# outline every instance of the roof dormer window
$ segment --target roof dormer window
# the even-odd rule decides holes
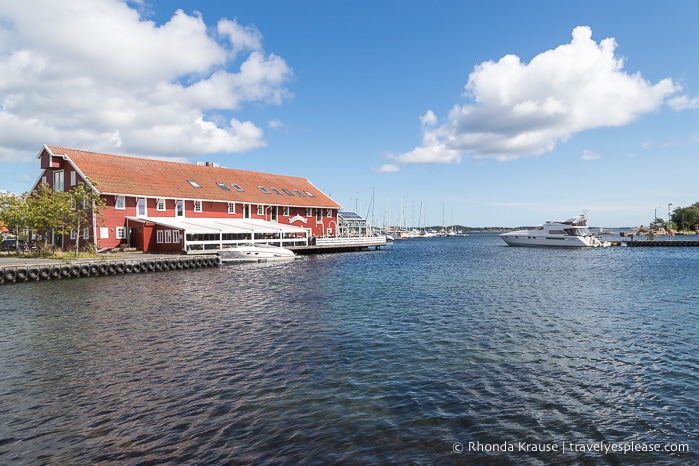
[[[285,188],[282,188],[283,191],[288,195],[293,197],[293,193],[289,190]]]
[[[202,187],[199,183],[194,180],[188,180],[189,183],[195,188],[200,188]]]
[[[258,186],[258,187],[263,193],[267,194],[271,194],[268,189],[263,186]]]
[[[224,183],[220,182],[216,182],[217,185],[223,190],[230,191],[230,188]]]
[[[242,192],[244,191],[242,187],[237,184],[233,183],[231,183],[232,187],[237,190],[237,191]]]
[[[304,196],[303,194],[300,190],[296,189],[294,189],[294,191],[298,196],[302,197]]]
[[[282,195],[282,194],[277,188],[273,187],[271,187],[271,189],[274,193],[278,195]]]

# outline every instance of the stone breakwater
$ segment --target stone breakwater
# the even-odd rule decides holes
[[[76,260],[68,262],[55,260],[12,258],[3,258],[0,262],[0,284],[9,284],[49,280],[84,278],[139,273],[150,273],[213,267],[221,266],[221,259],[216,255],[198,255],[196,256],[164,256],[84,260]]]

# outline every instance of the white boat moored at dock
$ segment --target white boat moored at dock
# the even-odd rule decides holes
[[[296,254],[291,250],[281,247],[262,243],[258,244],[243,244],[218,250],[217,252],[223,263],[250,262],[257,262],[280,261],[293,260],[297,258]]]
[[[527,229],[514,231],[500,234],[499,237],[509,245],[516,246],[538,246],[561,247],[606,247],[612,244],[606,241],[602,241],[597,237],[592,234],[586,224],[587,220],[585,215],[583,214],[564,221],[551,221],[539,226]]]

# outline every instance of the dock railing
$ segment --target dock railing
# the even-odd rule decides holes
[[[386,236],[363,236],[361,237],[346,237],[324,238],[316,238],[314,243],[318,246],[369,246],[386,245]]]

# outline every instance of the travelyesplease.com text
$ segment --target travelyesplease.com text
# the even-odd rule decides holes
[[[685,453],[690,451],[688,444],[678,443],[648,443],[629,441],[631,442],[596,442],[588,443],[570,442],[548,443],[510,442],[506,441],[501,443],[493,443],[469,442],[465,445],[459,442],[454,443],[452,450],[456,453],[473,452],[488,453],[511,452],[527,452],[531,453],[538,452],[558,452],[562,454],[571,453],[599,453],[603,454],[616,453],[626,454],[630,453],[645,452]]]

